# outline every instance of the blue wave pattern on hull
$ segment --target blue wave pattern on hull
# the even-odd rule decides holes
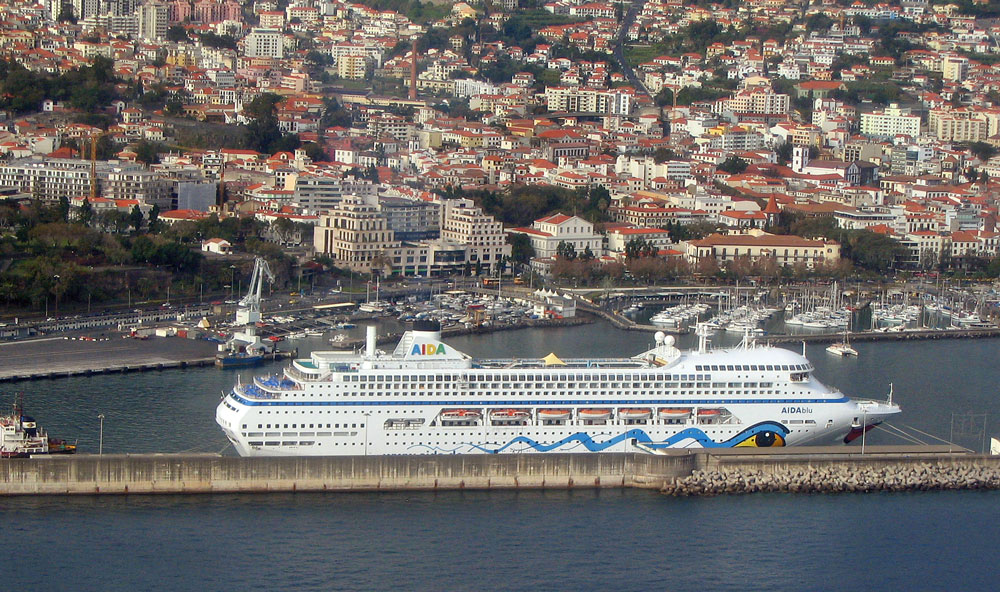
[[[584,446],[591,452],[600,452],[631,438],[653,448],[669,448],[687,439],[693,440],[703,448],[726,448],[735,446],[760,433],[767,432],[775,432],[784,437],[788,432],[787,428],[775,422],[761,422],[722,442],[715,441],[699,428],[687,428],[661,442],[654,442],[643,429],[633,429],[603,442],[598,442],[586,433],[578,432],[548,446],[521,435],[499,448],[492,449],[469,443],[475,448],[484,452],[495,454],[500,453],[517,444],[524,444],[538,452],[549,452],[571,443],[576,442]]]

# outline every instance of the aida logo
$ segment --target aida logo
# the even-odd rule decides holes
[[[414,344],[411,351],[411,355],[443,355],[446,353],[444,344],[428,344]]]

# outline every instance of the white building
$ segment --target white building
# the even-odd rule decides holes
[[[328,175],[303,173],[298,176],[295,184],[293,201],[307,213],[319,213],[329,211],[338,205],[346,196],[353,195],[363,197],[375,197],[378,187],[369,180],[347,179],[343,178],[339,175]]]
[[[595,233],[593,224],[579,217],[560,214],[556,214],[535,221],[530,228],[526,227],[508,229],[508,234],[520,234],[528,237],[538,258],[551,258],[556,256],[559,244],[563,243],[572,247],[578,256],[588,250],[595,256],[600,256],[603,251],[603,237],[599,234]]]
[[[454,199],[441,201],[441,229],[440,238],[469,246],[469,262],[473,264],[480,263],[487,266],[492,265],[511,254],[511,245],[507,243],[502,224],[484,212],[469,199]]]
[[[632,111],[634,92],[630,89],[621,88],[608,90],[574,87],[557,87],[551,86],[546,88],[545,95],[548,110],[552,112],[579,112],[630,115]]]
[[[912,115],[909,108],[903,108],[894,103],[882,111],[874,111],[870,113],[861,113],[860,131],[864,135],[881,138],[891,138],[898,135],[906,135],[912,137],[918,136],[920,132],[921,119],[919,115]]]
[[[284,51],[284,43],[281,31],[274,29],[255,28],[244,38],[244,54],[248,57],[282,58]]]

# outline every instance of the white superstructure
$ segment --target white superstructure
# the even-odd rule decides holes
[[[633,358],[559,360],[554,354],[542,359],[475,360],[442,342],[438,330],[409,330],[390,354],[375,350],[375,327],[369,327],[365,352],[313,352],[309,359],[295,360],[280,376],[257,377],[250,383],[236,385],[219,404],[216,419],[241,456],[345,455],[647,451],[671,447],[774,446],[849,442],[900,409],[890,402],[854,401],[812,377],[813,366],[804,356],[781,348],[757,346],[748,339],[738,349],[709,351],[703,335],[697,352],[680,352],[671,338],[658,332],[654,348]]]

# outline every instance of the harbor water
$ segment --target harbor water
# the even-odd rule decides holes
[[[0,560],[6,583],[17,589],[129,590],[315,589],[330,590],[640,589],[746,589],[749,585],[825,591],[853,587],[887,589],[993,589],[990,562],[1000,529],[995,520],[998,492],[844,495],[765,495],[677,499],[648,491],[452,492],[444,493],[64,498],[18,498],[2,500],[0,515],[8,539],[20,549]],[[104,452],[230,452],[213,419],[219,396],[241,375],[280,370],[280,363],[260,369],[222,370],[207,368],[49,380],[21,384],[28,411],[55,436],[78,439],[82,452],[98,451],[103,413]],[[838,358],[816,345],[807,350],[820,379],[852,396],[886,398],[890,382],[904,413],[892,423],[929,443],[941,443],[922,434],[934,434],[978,451],[989,437],[1000,434],[1000,403],[996,398],[998,340],[944,340],[940,341],[858,343],[859,358]],[[574,327],[510,331],[449,339],[453,346],[474,356],[627,356],[647,348],[652,336],[595,324]],[[869,443],[904,443],[887,430],[869,433]],[[327,345],[318,337],[298,341],[300,351]],[[12,398],[14,384],[2,394],[5,404]]]

